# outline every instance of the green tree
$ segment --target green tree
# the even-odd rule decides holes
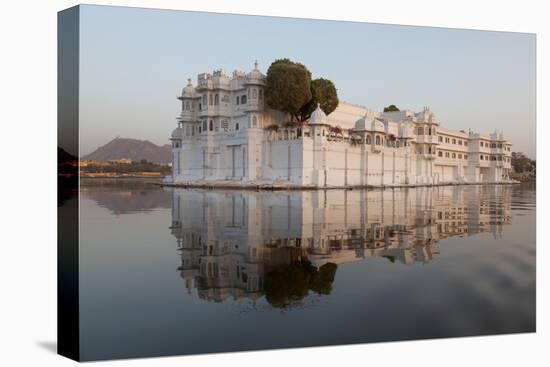
[[[394,105],[392,105],[394,104],[390,105],[384,108],[383,112],[396,112],[400,111],[400,109]]]
[[[271,108],[289,113],[295,121],[300,119],[300,109],[311,100],[312,96],[311,89],[311,74],[305,66],[299,63],[296,63],[288,59],[278,59],[271,64],[267,72],[265,94],[267,104]]]
[[[314,291],[319,294],[327,295],[331,293],[332,287],[332,283],[334,282],[335,276],[337,269],[337,264],[329,262],[321,266],[317,271],[312,273],[310,284],[310,289]]]
[[[266,299],[272,306],[280,308],[285,308],[293,302],[303,299],[308,293],[311,273],[307,264],[299,263],[292,263],[294,264],[283,265],[274,269],[267,274],[265,280],[264,287]]]
[[[316,108],[318,103],[319,103],[322,110],[328,115],[335,110],[339,103],[336,87],[331,80],[321,78],[311,81],[311,92],[312,96],[311,100],[304,105],[300,110],[300,120],[304,121],[308,119]]]
[[[301,67],[306,71],[310,80],[312,76],[310,71],[308,70],[306,66],[300,63],[291,61],[291,60],[287,58],[284,58],[280,59],[276,59],[276,60],[272,62],[271,66],[276,65],[293,65]]]
[[[308,260],[298,262],[279,266],[267,273],[265,278],[264,289],[267,301],[273,306],[279,308],[285,308],[293,303],[301,300],[308,295],[310,290],[322,295],[327,295],[331,293],[332,287],[337,269],[337,265],[333,263],[327,263],[319,268],[315,267]]]

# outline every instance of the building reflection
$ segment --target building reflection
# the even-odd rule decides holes
[[[510,222],[511,186],[446,186],[385,190],[250,192],[173,190],[172,220],[171,233],[175,236],[181,256],[181,265],[178,270],[189,293],[195,289],[201,299],[218,302],[231,298],[255,300],[263,296],[274,306],[284,307],[312,292],[323,294],[330,293],[338,264],[383,257],[394,264],[430,263],[439,253],[438,241],[453,236],[469,236],[488,231],[499,239],[503,225]]]

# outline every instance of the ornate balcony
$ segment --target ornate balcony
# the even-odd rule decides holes
[[[379,145],[373,144],[371,149],[373,153],[378,153],[382,151],[382,145]]]

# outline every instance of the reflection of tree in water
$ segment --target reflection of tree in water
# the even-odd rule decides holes
[[[308,261],[303,261],[280,266],[269,272],[266,276],[264,288],[266,299],[273,307],[284,308],[292,303],[300,300],[307,296],[310,290],[320,294],[326,295],[330,294],[337,269],[337,265],[333,263],[326,263],[318,268],[314,266]]]

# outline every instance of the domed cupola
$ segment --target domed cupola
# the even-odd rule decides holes
[[[192,98],[196,97],[196,95],[195,88],[193,87],[191,79],[188,79],[188,83],[182,90],[182,97],[185,98]]]
[[[320,108],[320,103],[318,103],[316,108],[312,113],[310,117],[309,124],[313,125],[326,124],[327,124],[327,116],[324,111]]]
[[[247,80],[247,84],[258,84],[263,85],[264,83],[264,76],[260,71],[258,67],[258,63],[259,62],[255,61],[253,70],[247,74],[246,78]]]
[[[385,127],[383,122],[375,118],[375,119],[372,120],[371,129],[371,131],[381,132],[384,133],[385,131]]]
[[[371,129],[372,119],[370,119],[367,113],[363,116],[363,117],[355,122],[355,130],[358,131],[365,131]]]
[[[171,135],[172,140],[181,140],[182,138],[183,129],[181,127],[177,127],[179,128],[174,129]]]

